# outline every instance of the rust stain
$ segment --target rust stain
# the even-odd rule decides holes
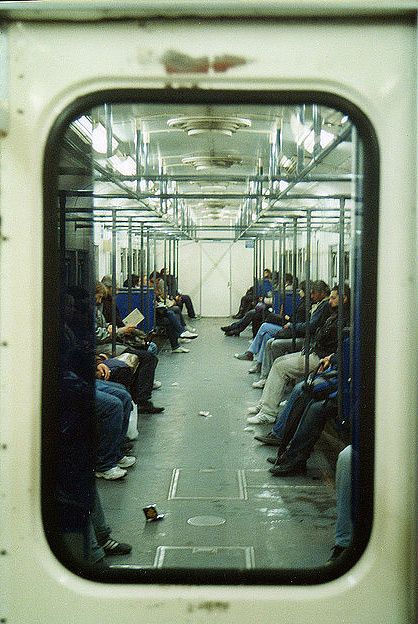
[[[247,64],[248,60],[243,57],[231,55],[224,55],[222,56],[216,56],[213,61],[212,66],[214,71],[218,73],[219,72],[225,72],[232,68]]]
[[[231,69],[248,63],[248,60],[244,57],[226,54],[221,56],[216,56],[211,61],[208,56],[198,57],[194,57],[175,50],[170,49],[164,53],[160,60],[164,66],[166,73],[171,74],[196,73],[208,73],[211,69],[216,73],[224,73]]]
[[[209,57],[193,57],[173,50],[169,50],[162,56],[161,61],[163,64],[167,73],[171,74],[176,73],[208,73],[209,69]]]

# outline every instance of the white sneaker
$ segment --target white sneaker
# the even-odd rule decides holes
[[[95,476],[99,478],[103,478],[107,480],[115,480],[123,478],[127,473],[127,470],[123,469],[118,466],[115,466],[103,472],[95,472]]]
[[[157,380],[156,379],[153,383],[153,390],[155,390],[161,388],[162,384],[162,382]]]
[[[118,466],[121,468],[126,468],[130,467],[134,465],[137,459],[133,456],[123,456],[118,462]]]
[[[247,418],[247,422],[251,424],[273,424],[275,421],[275,417],[267,415],[260,411],[257,415],[253,416]]]
[[[191,332],[186,330],[180,336],[180,338],[188,338],[193,339],[198,337],[198,334],[194,333]]]
[[[257,363],[250,367],[250,368],[248,371],[249,374],[258,373],[259,373],[261,369],[261,365],[259,362],[255,362]]]
[[[287,403],[287,400],[282,400],[284,401],[281,401],[279,405],[280,407],[284,407]]]
[[[188,325],[186,325],[186,330],[192,333],[196,333],[196,329]]]
[[[262,407],[259,403],[258,405],[250,407],[249,406],[247,410],[249,414],[257,414],[261,411]]]
[[[263,379],[263,378],[256,382],[254,382],[252,383],[252,387],[255,388],[260,388],[260,389],[264,388],[266,381],[266,379]]]
[[[183,343],[190,343],[192,340],[188,338],[180,338],[179,337],[178,342]]]
[[[178,347],[178,348],[172,350],[172,353],[189,353],[190,351],[191,350],[182,347]]]

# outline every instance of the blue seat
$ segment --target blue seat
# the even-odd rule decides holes
[[[138,308],[144,316],[143,320],[137,327],[146,333],[150,332],[154,327],[154,289],[143,289],[141,294],[141,289],[133,289],[131,294],[132,300],[131,308],[129,311],[128,303],[129,299],[127,289],[121,289],[116,296],[116,302],[122,318],[125,318],[132,309]]]

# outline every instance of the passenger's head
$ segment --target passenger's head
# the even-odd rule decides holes
[[[107,290],[105,285],[101,282],[97,282],[96,284],[95,293],[95,297],[96,303],[97,305],[101,303],[102,303],[103,298],[105,298],[107,294]]]
[[[272,277],[272,273],[270,269],[266,268],[265,267],[263,274],[264,275],[264,279],[269,279],[270,281]]]
[[[321,301],[330,295],[330,288],[325,282],[321,280],[316,280],[311,285],[311,300],[313,303],[317,303]]]
[[[289,273],[285,273],[285,285],[293,285],[293,275]]]
[[[302,299],[303,298],[305,297],[306,287],[306,281],[304,280],[300,283],[299,290],[299,295]]]
[[[339,299],[339,288],[337,284],[332,288],[329,299],[329,304],[332,309],[336,309],[338,307]],[[350,289],[348,285],[344,283],[344,293],[343,304],[346,308],[350,303]]]
[[[106,288],[106,296],[109,297],[111,296],[112,290],[112,278],[110,275],[106,275],[102,278],[101,282]]]

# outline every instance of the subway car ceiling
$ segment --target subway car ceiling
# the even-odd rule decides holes
[[[356,128],[344,112],[317,104],[287,105],[264,105],[114,104],[108,103],[97,107],[72,121],[66,133],[60,162],[59,181],[61,207],[65,209],[67,223],[74,222],[76,228],[89,227],[92,222],[101,224],[104,229],[113,227],[120,231],[129,230],[134,234],[151,230],[157,238],[172,237],[179,239],[206,240],[273,239],[290,225],[299,231],[314,230],[338,232],[341,227],[350,229],[350,218],[356,199],[354,195],[358,180],[359,144]]]

